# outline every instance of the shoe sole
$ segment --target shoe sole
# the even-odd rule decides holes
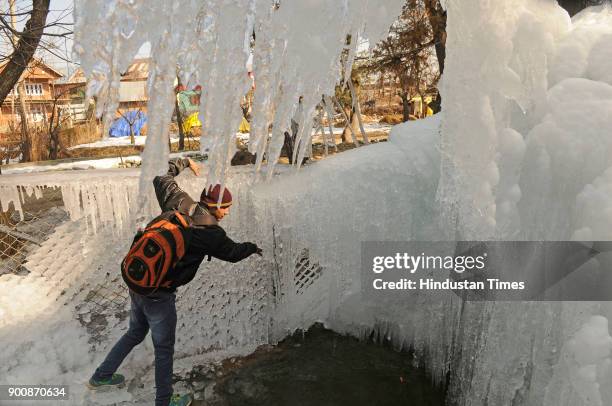
[[[90,390],[98,391],[113,388],[122,388],[125,386],[125,382],[118,384],[111,385],[111,384],[95,386],[90,384],[91,383],[87,382],[86,385]]]
[[[193,402],[193,398],[191,398],[187,404],[184,406],[191,406]]]

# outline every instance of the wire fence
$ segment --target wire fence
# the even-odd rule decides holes
[[[61,190],[54,188],[43,188],[37,198],[23,193],[22,215],[11,206],[7,211],[0,207],[0,284],[4,275],[9,274],[26,276],[32,272],[48,277],[56,278],[61,281],[64,273],[71,271],[62,264],[62,260],[44,260],[50,255],[69,258],[73,258],[80,252],[79,239],[73,237],[77,225],[68,224],[62,225],[70,221],[62,199]],[[122,282],[118,273],[109,272],[117,264],[106,264],[103,259],[99,264],[105,264],[96,274],[100,277],[94,281],[81,280],[81,288],[73,289],[73,296],[67,295],[65,299],[70,306],[74,306],[75,317],[87,331],[93,346],[104,342],[115,325],[122,322],[129,316],[128,291]],[[286,226],[278,236],[273,229],[274,239],[273,284],[271,292],[274,302],[278,304],[304,294],[325,272],[324,268],[312,257],[312,253],[295,239]]]
[[[10,207],[5,211],[0,211],[0,276],[8,273],[19,274],[28,272],[24,265],[28,255],[33,249],[41,245],[55,230],[57,226],[68,220],[68,213],[64,210],[60,191],[55,188],[46,188],[43,192],[43,199],[25,198],[22,214]]]

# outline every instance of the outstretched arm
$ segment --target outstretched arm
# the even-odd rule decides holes
[[[235,242],[226,235],[223,238],[216,250],[211,255],[219,259],[229,262],[238,262],[256,253],[261,256],[261,249],[257,247],[257,245],[251,242],[237,243]]]
[[[190,246],[196,251],[200,251],[221,260],[234,263],[242,260],[255,253],[261,255],[261,250],[252,242],[237,243],[227,236],[226,232],[222,227],[215,225],[216,226],[194,227],[194,232],[191,239]]]
[[[195,201],[178,186],[174,178],[183,170],[188,167],[192,169],[196,175],[199,175],[199,169],[195,163],[189,158],[178,158],[169,161],[169,168],[167,174],[162,176],[158,176],[154,178],[153,182],[157,199],[162,212],[178,209],[182,202],[187,202],[191,204]]]

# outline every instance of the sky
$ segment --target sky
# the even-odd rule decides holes
[[[63,73],[74,70],[76,65],[64,61],[63,59],[71,59],[72,38],[43,37],[43,42],[52,43],[53,52],[60,57],[54,55],[50,52],[39,49],[37,55],[41,57],[50,65]],[[74,0],[51,0],[49,13],[47,17],[47,23],[56,21],[69,24],[73,22],[73,14]],[[6,33],[0,31],[0,49],[5,56],[12,48]],[[19,13],[31,10],[32,0],[16,0],[15,3],[16,12]],[[16,29],[19,31],[23,30],[25,24],[30,15],[16,16]],[[9,11],[9,0],[0,0],[0,9],[3,13]],[[65,30],[58,27],[49,27],[48,32],[59,33]],[[72,26],[66,28],[72,31]]]

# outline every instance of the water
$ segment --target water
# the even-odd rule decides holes
[[[301,406],[388,405],[409,404],[415,406],[441,406],[445,404],[444,388],[434,386],[424,369],[418,368],[414,354],[407,351],[397,352],[388,345],[377,344],[371,341],[360,341],[352,337],[339,335],[316,324],[305,332],[298,331],[275,346],[258,350],[246,357],[224,362],[221,375],[215,379],[216,400],[207,400],[207,405],[283,405]]]

